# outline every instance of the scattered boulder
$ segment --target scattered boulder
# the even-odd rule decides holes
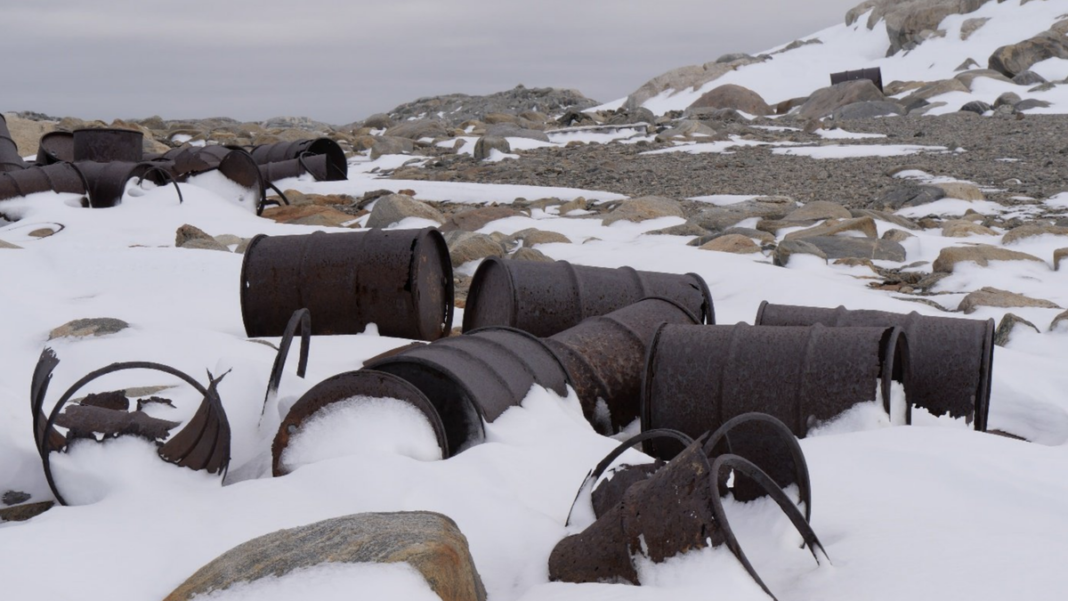
[[[978,201],[985,200],[985,196],[977,185],[966,182],[947,182],[941,183],[931,184],[935,187],[940,189],[944,192],[946,197],[970,201]]]
[[[782,219],[800,205],[789,197],[781,196],[767,196],[729,205],[705,208],[692,219],[700,227],[715,231],[725,229],[749,218],[774,219]]]
[[[50,331],[49,340],[66,337],[81,338],[92,336],[103,336],[117,333],[128,328],[129,324],[122,320],[114,318],[85,318],[73,320]]]
[[[54,505],[54,501],[43,501],[39,502],[12,506],[0,509],[0,522],[20,522],[29,520],[51,509]]]
[[[511,146],[507,139],[503,137],[484,135],[477,140],[474,149],[474,158],[477,160],[484,160],[490,158],[495,150],[506,154],[511,152]]]
[[[540,262],[553,262],[554,260],[538,250],[532,248],[522,247],[513,253],[510,257],[513,260],[518,260]]]
[[[621,220],[635,222],[640,222],[661,217],[686,217],[678,202],[672,199],[656,196],[646,196],[630,200],[624,201],[613,211],[603,218],[602,224],[606,226]]]
[[[965,42],[972,34],[984,25],[991,19],[987,18],[968,18],[962,24],[960,34],[960,39]]]
[[[881,239],[900,243],[910,238],[914,237],[914,235],[899,229],[889,229],[882,235]]]
[[[739,234],[728,234],[716,238],[698,247],[699,249],[739,254],[759,253],[761,249],[758,245],[749,238]]]
[[[774,264],[780,266],[787,266],[792,256],[803,254],[816,256],[822,259],[826,262],[827,256],[822,250],[808,241],[804,240],[787,240],[780,243],[776,248],[773,257]]]
[[[647,235],[665,235],[688,236],[706,236],[710,234],[709,230],[701,227],[695,223],[688,220],[687,222],[678,225],[647,232],[644,233]]]
[[[557,232],[547,231],[534,228],[528,228],[519,231],[506,238],[505,243],[510,245],[520,241],[524,247],[530,247],[538,244],[561,243],[571,243],[571,240],[566,236]]]
[[[916,90],[899,102],[907,107],[912,105],[920,100],[927,101],[934,97],[953,92],[969,92],[967,85],[958,79],[963,73],[954,78],[932,82]]]
[[[1068,38],[1061,34],[1051,30],[1039,34],[1027,40],[1014,44],[1003,46],[995,50],[990,57],[988,63],[990,69],[996,70],[1010,78],[1028,69],[1034,64],[1050,58],[1068,58]]]
[[[1041,333],[1039,329],[1032,323],[1010,312],[1005,314],[997,326],[994,337],[994,345],[1005,347],[1010,340],[1012,333],[1016,326],[1022,326],[1031,328],[1037,333]]]
[[[1061,328],[1061,324],[1068,324],[1068,310],[1057,315],[1052,321],[1049,328],[1050,332],[1056,331],[1060,329],[1068,329],[1068,328]]]
[[[383,228],[398,222],[406,218],[413,217],[430,220],[443,225],[446,221],[444,215],[433,207],[404,194],[392,194],[380,198],[376,201],[366,225],[369,228]]]
[[[1049,225],[1024,225],[1010,230],[1004,234],[1001,241],[1005,246],[1026,238],[1045,235],[1062,236],[1068,235],[1068,227]]]
[[[968,58],[955,69],[956,72],[965,71],[975,68],[980,67],[979,63],[972,58]]]
[[[870,209],[858,209],[854,208],[849,210],[853,217],[869,217],[876,220],[894,224],[909,230],[917,230],[921,228],[914,222],[906,218],[890,213],[882,211]]]
[[[944,222],[942,228],[942,236],[947,237],[966,237],[974,235],[997,235],[994,231],[977,223],[968,220],[960,219],[950,220]]]
[[[21,504],[29,501],[33,496],[29,494],[21,491],[9,490],[4,492],[0,500],[4,505],[9,506]]]
[[[969,92],[973,88],[974,80],[978,78],[986,78],[1005,83],[1011,83],[1011,80],[999,72],[991,69],[974,69],[958,74],[953,78],[964,84]]]
[[[486,592],[469,550],[467,540],[452,520],[444,515],[428,512],[399,512],[395,513],[366,513],[331,519],[292,529],[277,531],[246,542],[221,555],[200,569],[170,594],[163,601],[188,601],[198,596],[229,588],[235,584],[282,576],[295,570],[330,563],[391,563],[406,562],[422,574],[430,587],[444,601],[486,601]]]
[[[486,129],[485,135],[504,138],[511,137],[531,139],[548,143],[550,140],[547,134],[543,131],[521,127],[515,124],[504,123],[491,126]]]
[[[840,108],[859,102],[868,101],[885,101],[886,99],[882,92],[869,80],[854,80],[816,90],[801,107],[796,115],[803,119],[817,119],[830,115]]]
[[[459,212],[449,216],[439,229],[443,232],[461,230],[474,232],[483,227],[490,222],[505,218],[524,215],[511,207],[503,206],[488,206]]]
[[[724,84],[704,94],[688,108],[703,108],[732,109],[758,116],[766,116],[773,111],[759,94],[745,87],[733,84]]]
[[[1059,266],[1063,259],[1068,256],[1068,248],[1063,248],[1054,250],[1053,261],[1054,269],[1059,271]]]
[[[902,262],[906,260],[906,251],[899,243],[890,240],[841,236],[816,236],[802,239],[823,252],[827,259],[843,259],[850,258]]]
[[[56,129],[56,124],[50,121],[40,121],[27,119],[11,113],[4,113],[8,129],[20,155],[25,156],[37,155],[40,137]]]
[[[1028,99],[1024,99],[1014,105],[1014,108],[1018,111],[1024,111],[1036,108],[1045,108],[1052,106],[1050,102],[1043,100],[1030,98]]]
[[[425,138],[431,138],[448,137],[448,132],[444,123],[436,120],[415,120],[413,121],[405,121],[393,126],[387,130],[386,136],[404,138],[415,141]]]
[[[1025,70],[1016,74],[1012,79],[1013,82],[1022,86],[1032,86],[1047,83],[1047,80],[1042,76],[1030,70]]]
[[[382,113],[378,113],[372,115],[365,120],[362,125],[369,128],[385,130],[394,126],[395,122],[389,115]]]
[[[960,110],[962,112],[971,112],[979,115],[983,115],[987,112],[992,110],[991,105],[979,100],[974,100],[963,105]]]
[[[659,133],[656,138],[659,142],[667,142],[675,138],[681,137],[689,139],[696,138],[706,138],[723,139],[722,135],[714,129],[700,121],[690,120],[681,120],[673,128],[667,129]]]
[[[906,115],[906,108],[897,102],[888,100],[876,100],[874,101],[864,101],[852,103],[835,110],[832,114],[832,118],[836,120],[846,120],[867,119],[895,115]]]
[[[812,201],[792,211],[784,217],[784,221],[800,221],[834,219],[848,219],[852,217],[850,211],[841,205],[837,203],[829,201]]]
[[[998,108],[1004,105],[1014,106],[1022,100],[1020,96],[1013,92],[1005,92],[996,99],[994,104],[994,108]]]
[[[939,200],[946,196],[946,192],[942,188],[934,186],[909,183],[892,189],[887,192],[872,204],[874,208],[890,211],[895,211],[905,207],[919,206]]]
[[[353,221],[356,217],[330,207],[311,204],[300,205],[278,206],[265,209],[262,216],[280,223],[295,225],[308,225],[324,227],[341,227],[348,222]],[[234,252],[243,252],[243,248],[239,246],[239,250]]]
[[[990,261],[1035,261],[1045,264],[1041,259],[1032,255],[995,246],[986,245],[949,247],[942,250],[933,265],[934,272],[952,273],[957,264],[967,262],[973,262],[983,267],[988,266]]]
[[[176,238],[175,247],[180,248],[211,250],[229,252],[228,248],[203,231],[196,227],[188,224],[179,227],[176,232]]]
[[[1029,307],[1061,309],[1057,304],[1047,300],[1032,298],[1019,294],[991,287],[985,287],[977,291],[969,293],[961,302],[957,309],[967,314],[975,312],[981,306],[1001,308],[1022,307]]]
[[[405,138],[389,136],[383,136],[381,137],[376,137],[371,147],[371,152],[370,156],[373,160],[385,155],[396,154],[406,154],[411,153],[414,149],[414,144],[412,140]]]
[[[489,257],[504,257],[505,249],[500,243],[490,236],[485,234],[456,231],[450,233],[459,235],[447,237],[451,261],[454,267],[458,267],[468,262],[483,259]]]
[[[640,107],[648,100],[667,90],[678,90],[695,89],[741,67],[766,60],[768,57],[753,57],[746,55],[737,55],[733,57],[726,56],[720,58],[733,58],[725,62],[712,61],[701,65],[695,65],[678,68],[662,74],[648,81],[628,96],[624,106],[629,110]]]
[[[877,228],[873,219],[866,217],[861,218],[839,219],[830,219],[821,225],[803,230],[792,232],[786,235],[785,239],[789,240],[804,239],[815,237],[835,236],[843,233],[858,232],[869,238],[878,238]]]

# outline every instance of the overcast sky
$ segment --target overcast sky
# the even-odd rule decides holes
[[[624,97],[650,78],[677,67],[711,61],[728,52],[756,52],[802,37],[843,21],[845,12],[860,0],[386,0],[180,0],[163,2],[140,0],[45,0],[17,3],[0,0],[0,111],[32,110],[54,115],[104,119],[145,117],[157,114],[169,119],[224,116],[253,121],[281,115],[301,115],[336,124],[352,122],[420,97],[451,93],[486,94],[517,86],[574,88],[602,102]]]

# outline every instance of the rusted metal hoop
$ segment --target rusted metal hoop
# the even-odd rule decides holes
[[[670,438],[681,442],[684,446],[688,446],[694,442],[689,436],[676,430],[663,428],[645,431],[633,436],[621,443],[595,466],[587,475],[578,489],[570,508],[564,526],[570,526],[571,518],[575,507],[584,490],[589,486],[591,493],[597,481],[618,457],[635,445],[653,438]]]
[[[137,185],[139,186],[143,183],[145,176],[154,173],[160,174],[164,180],[168,181],[173,185],[177,192],[179,201],[179,204],[183,204],[184,200],[181,190],[176,180],[171,173],[164,169],[153,165],[138,176],[138,181]]]
[[[710,484],[713,488],[711,499],[713,515],[719,524],[727,546],[758,585],[775,601],[776,598],[757,573],[743,551],[729,523],[718,489],[719,473],[725,468],[737,471],[751,479],[764,489],[786,515],[802,537],[817,563],[821,564],[816,551],[817,547],[829,562],[829,557],[806,519],[779,486],[760,468],[746,459],[737,455],[727,454],[718,457],[709,465]],[[701,455],[707,464],[707,456]]]
[[[60,411],[72,397],[77,392],[87,384],[103,376],[120,371],[135,369],[148,369],[170,374],[186,382],[204,396],[201,406],[214,406],[218,409],[222,423],[226,425],[226,437],[229,437],[229,428],[215,386],[221,378],[211,380],[210,388],[205,388],[192,377],[173,367],[153,362],[124,362],[113,364],[93,371],[76,382],[63,394],[50,413],[42,431],[47,432],[54,431],[55,423]],[[38,452],[41,458],[47,482],[57,501],[62,505],[68,505],[59,490],[54,481],[49,458],[51,450],[45,447],[46,438],[42,437],[38,444]],[[229,449],[227,448],[220,470],[224,475],[229,462]],[[172,440],[183,433],[193,422],[192,418],[185,428],[170,437]]]
[[[299,309],[293,313],[282,337],[269,379],[262,412],[266,410],[267,403],[272,394],[277,393],[283,373],[284,368],[294,336],[299,326],[301,330],[301,338],[300,351],[298,363],[297,376],[301,378],[305,377],[310,348],[311,328],[311,313],[306,309]]]

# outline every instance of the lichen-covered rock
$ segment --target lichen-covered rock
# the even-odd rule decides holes
[[[683,212],[678,202],[672,199],[658,196],[645,196],[622,202],[616,209],[603,218],[602,224],[607,226],[618,221],[640,222],[661,217],[685,217]]]
[[[977,291],[968,294],[961,302],[957,309],[967,314],[973,313],[981,306],[1002,308],[1021,307],[1030,307],[1060,309],[1058,305],[1048,300],[1031,298],[1024,295],[991,287],[985,287]]]
[[[996,235],[996,232],[986,227],[968,220],[959,219],[944,221],[942,228],[942,236],[947,237],[966,237],[974,235]]]
[[[1068,58],[1068,38],[1061,34],[1052,30],[1044,32],[1021,42],[1000,47],[993,52],[988,61],[989,68],[996,70],[1011,78],[1028,69],[1034,64],[1050,58]]]
[[[367,228],[383,228],[398,222],[406,218],[413,217],[429,220],[443,225],[446,221],[444,215],[434,207],[403,194],[392,194],[377,199],[366,224]]]
[[[857,259],[880,260],[902,262],[906,260],[906,251],[899,243],[889,240],[840,236],[817,236],[802,239],[804,241],[814,246],[824,253],[827,259]]]
[[[700,246],[698,249],[739,254],[744,254],[759,253],[761,249],[758,245],[749,238],[739,234],[727,234],[729,235],[720,236]]]
[[[329,207],[310,204],[296,205],[270,207],[264,210],[262,216],[280,223],[299,225],[311,225],[327,227],[341,227],[345,224],[354,220],[354,216]]]
[[[1045,235],[1058,236],[1068,236],[1068,227],[1045,225],[1030,224],[1014,228],[1003,235],[1001,242],[1005,245],[1012,244],[1022,239],[1032,237]]]
[[[834,236],[840,234],[857,232],[869,238],[878,238],[877,228],[873,219],[866,217],[839,219],[830,219],[818,226],[790,233],[784,238],[791,240],[803,239],[813,237]]]
[[[722,230],[734,225],[743,220],[756,217],[757,218],[773,220],[782,219],[799,206],[797,202],[786,196],[768,196],[729,205],[711,207],[704,209],[693,218],[694,222],[701,227],[711,230]]]
[[[468,262],[491,257],[501,257],[505,255],[505,250],[501,243],[495,240],[490,235],[456,231],[451,233],[460,235],[447,237],[451,261],[454,267],[458,267]]]
[[[511,148],[510,144],[506,138],[492,135],[484,135],[477,140],[473,151],[475,160],[484,160],[492,157],[494,150],[503,153],[511,153]]]
[[[725,84],[705,93],[688,108],[726,108],[733,109],[757,116],[766,116],[773,111],[759,94],[747,88],[734,84]]]
[[[934,272],[952,273],[957,264],[968,262],[973,262],[983,267],[988,266],[990,261],[1035,261],[1045,264],[1041,259],[1032,255],[999,247],[988,245],[975,245],[973,246],[961,246],[945,248],[940,253],[933,265]]]
[[[461,230],[474,232],[493,221],[510,217],[521,216],[522,213],[513,208],[505,206],[489,206],[464,211],[450,215],[439,229],[443,232]]]
[[[800,108],[797,114],[800,119],[818,119],[830,115],[840,108],[859,102],[870,101],[885,101],[886,97],[870,80],[854,80],[816,90]]]
[[[1038,333],[1042,333],[1034,324],[1027,320],[1012,313],[1006,313],[997,326],[994,337],[994,343],[995,345],[1004,347],[1010,340],[1013,332],[1017,326],[1028,327]]]
[[[773,257],[775,265],[782,266],[787,266],[792,256],[804,254],[816,256],[826,262],[827,256],[822,250],[809,242],[804,240],[787,240],[780,243],[776,248]]]
[[[49,340],[65,337],[82,338],[90,336],[103,336],[118,333],[129,327],[128,323],[122,320],[114,318],[85,318],[71,321],[52,330],[49,335]]]
[[[282,576],[295,570],[331,563],[393,563],[406,562],[422,574],[430,587],[444,601],[485,601],[486,593],[463,534],[452,520],[444,515],[428,512],[400,512],[396,513],[366,513],[331,519],[296,528],[278,531],[253,539],[226,552],[204,566],[166,597],[164,601],[189,601],[198,596],[227,589],[235,584]]]

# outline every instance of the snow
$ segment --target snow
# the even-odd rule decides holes
[[[774,154],[784,155],[803,156],[818,159],[842,159],[872,157],[905,156],[928,152],[944,152],[948,150],[944,147],[938,146],[906,145],[823,145],[772,149]]]
[[[240,583],[223,590],[218,590],[196,598],[206,601],[288,601],[294,599],[314,599],[318,601],[348,601],[352,599],[373,599],[383,601],[437,601],[441,598],[431,590],[421,574],[407,563],[367,564],[328,563],[313,567],[295,570],[281,577],[272,576],[250,583]]]

